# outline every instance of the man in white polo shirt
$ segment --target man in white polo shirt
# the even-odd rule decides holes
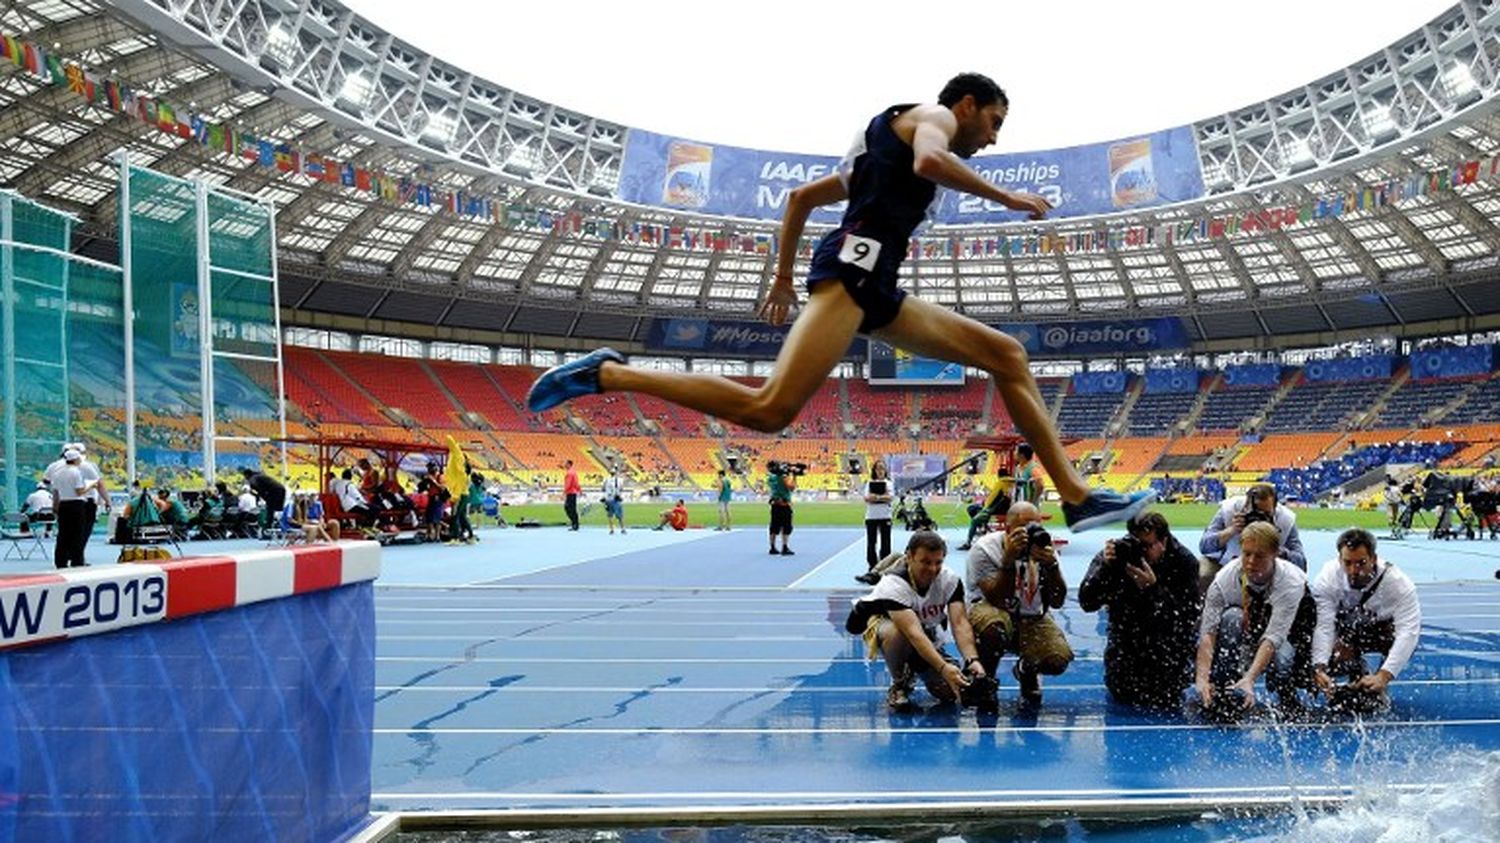
[[[60,569],[85,565],[84,554],[85,531],[93,526],[86,522],[88,508],[87,493],[93,486],[93,481],[85,481],[79,467],[81,456],[76,450],[69,448],[63,452],[64,465],[54,473],[52,482],[58,533],[54,555],[55,566]]]
[[[1366,530],[1355,528],[1344,531],[1337,540],[1338,559],[1328,560],[1311,586],[1318,614],[1312,647],[1315,683],[1326,695],[1335,693],[1334,676],[1348,677],[1352,688],[1378,701],[1407,664],[1420,638],[1421,614],[1416,588],[1408,576],[1389,562],[1377,558],[1375,537]],[[1365,653],[1378,653],[1385,656],[1379,668],[1371,674],[1364,660]]]

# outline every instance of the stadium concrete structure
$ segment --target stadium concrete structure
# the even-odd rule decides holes
[[[783,435],[756,434],[643,395],[591,395],[538,415],[525,411],[525,391],[540,370],[608,342],[646,365],[718,372],[753,383],[769,371],[779,335],[749,317],[771,279],[778,228],[771,217],[703,213],[628,198],[631,140],[650,133],[534,99],[424,53],[330,0],[18,0],[0,11],[0,282],[15,283],[12,252],[49,260],[62,250],[12,238],[15,206],[54,208],[86,278],[58,273],[81,294],[5,296],[7,322],[25,304],[59,318],[65,388],[40,399],[2,395],[8,424],[36,443],[83,440],[107,476],[181,490],[200,486],[192,456],[217,457],[221,475],[256,462],[279,473],[278,437],[416,441],[447,453],[449,437],[505,491],[555,500],[566,459],[596,488],[607,465],[623,465],[636,483],[709,496],[719,467],[744,467],[756,483],[768,459],[810,463],[802,495],[836,497],[850,486],[849,457],[912,455],[950,466],[970,436],[1014,429],[992,383],[973,374],[960,386],[872,386],[867,358],[851,353]],[[759,529],[728,532],[492,531],[481,546],[262,550],[263,537],[205,544],[226,557],[48,575],[0,559],[0,647],[49,641],[0,657],[0,697],[40,692],[35,710],[64,718],[0,752],[0,840],[16,821],[139,839],[277,839],[202,799],[193,803],[222,828],[156,834],[186,804],[117,787],[100,739],[156,777],[239,802],[242,787],[181,775],[186,763],[125,747],[122,736],[202,729],[231,780],[257,748],[220,714],[251,712],[291,767],[305,762],[288,726],[327,726],[314,743],[330,768],[358,769],[341,801],[322,799],[272,766],[260,772],[350,831],[379,811],[609,811],[618,822],[872,816],[941,818],[1167,811],[1199,822],[1208,809],[1319,807],[1349,800],[1368,773],[1395,781],[1381,796],[1430,801],[1428,760],[1467,748],[1487,754],[1493,784],[1496,635],[1488,590],[1494,541],[1381,540],[1425,591],[1422,647],[1385,717],[1240,742],[1240,731],[1119,710],[1100,686],[1104,623],[1061,608],[1080,659],[1040,713],[983,723],[951,710],[901,722],[884,707],[885,668],[844,632],[850,573],[864,570],[863,544],[840,530],[798,529],[798,556],[767,558]],[[1196,185],[1191,198],[1029,223],[934,223],[912,238],[902,284],[913,293],[1026,337],[1048,409],[1076,458],[1100,483],[1212,498],[1267,477],[1292,501],[1355,496],[1374,506],[1390,466],[1485,474],[1500,454],[1500,0],[1465,0],[1394,43],[1294,90],[1182,127]],[[213,299],[135,302],[163,359],[132,365],[128,312],[131,264],[127,221],[207,206],[207,183],[265,210],[259,238],[276,284],[252,338],[272,351],[218,353]],[[120,607],[130,578],[141,614],[214,617],[144,625],[161,639],[112,632],[63,640],[43,624],[14,643],[19,592],[90,586]],[[97,802],[41,806],[52,757],[98,774]],[[349,711],[336,716],[277,684],[286,653],[306,650],[291,672],[324,680]],[[972,752],[933,773],[935,759],[977,734],[1002,735],[1018,756]],[[1075,584],[1104,535],[1069,536],[1068,581]],[[289,484],[316,486],[313,451],[292,447]],[[1333,534],[1309,529],[1310,556],[1333,558]],[[194,222],[223,236],[244,219],[227,214]],[[201,234],[197,266],[200,295],[213,267]],[[119,703],[148,686],[167,691],[153,703]],[[830,774],[820,782],[798,766],[815,754]],[[132,167],[161,190],[134,195]],[[24,727],[0,705],[0,735]],[[68,722],[76,700],[98,710]],[[869,784],[898,795],[866,802]]]
[[[568,456],[598,469],[602,457],[623,455],[639,479],[705,487],[728,449],[814,462],[814,486],[841,487],[839,453],[955,453],[969,432],[1007,430],[1009,421],[986,380],[973,378],[961,389],[873,390],[850,364],[820,392],[786,437],[764,438],[643,397],[602,396],[537,416],[521,409],[532,371],[604,342],[672,364],[748,376],[765,373],[766,361],[647,351],[653,319],[746,319],[772,274],[774,222],[690,214],[616,199],[628,128],[530,98],[423,53],[332,2],[67,1],[18,3],[3,14],[6,31],[88,71],[90,96],[15,62],[4,66],[0,177],[24,196],[79,216],[73,243],[82,255],[117,262],[116,153],[158,172],[216,183],[275,202],[290,434],[370,432],[431,438],[452,432],[507,484],[555,484]],[[1206,196],[1161,207],[1031,225],[941,226],[919,234],[902,281],[912,292],[996,325],[1070,326],[1084,320],[1178,318],[1187,346],[1159,355],[1095,354],[1092,368],[1124,367],[1133,376],[1087,396],[1065,375],[1043,378],[1043,391],[1078,457],[1127,486],[1163,473],[1232,468],[1240,479],[1341,454],[1351,443],[1456,438],[1450,466],[1477,467],[1500,443],[1492,417],[1499,400],[1491,372],[1412,371],[1406,357],[1370,376],[1317,385],[1290,364],[1267,386],[1237,389],[1222,366],[1246,358],[1304,363],[1307,349],[1382,336],[1400,344],[1440,336],[1479,341],[1500,326],[1500,202],[1493,158],[1500,136],[1492,95],[1500,83],[1500,8],[1466,1],[1367,58],[1296,89],[1191,125]],[[194,121],[144,122],[92,91],[96,75],[194,110]],[[275,163],[207,143],[196,115],[275,143]],[[1164,361],[1203,369],[1187,394],[1151,395],[1142,370]],[[121,433],[118,408],[81,405],[77,420],[108,452]],[[193,450],[194,427],[168,412],[144,422],[161,447]],[[329,175],[338,160],[390,178],[347,186]],[[1375,201],[1372,186],[1420,183],[1417,195]],[[419,182],[429,194],[424,204],[399,194]],[[1202,219],[1219,236],[1187,237]],[[1410,346],[1371,346],[1374,354],[1408,351]],[[1429,193],[1429,174],[1454,173]],[[1297,205],[1319,209],[1293,222]]]

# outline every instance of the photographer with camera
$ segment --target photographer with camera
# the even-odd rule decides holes
[[[1268,483],[1258,483],[1249,487],[1244,495],[1232,497],[1224,501],[1200,539],[1200,552],[1205,558],[1200,575],[1200,588],[1206,589],[1225,560],[1234,559],[1241,554],[1241,534],[1247,525],[1259,522],[1270,523],[1278,532],[1281,558],[1286,559],[1305,573],[1307,568],[1306,556],[1296,526],[1296,515],[1292,510],[1279,504],[1274,486]]]
[[[1018,655],[1012,672],[1019,684],[1023,702],[1037,705],[1042,699],[1040,675],[1060,675],[1075,657],[1062,631],[1047,612],[1063,606],[1067,591],[1050,535],[1041,522],[1041,512],[1031,503],[1013,503],[1006,514],[1005,531],[986,534],[974,542],[967,559],[966,585],[970,623],[975,632],[982,666],[990,676],[996,674],[1001,656],[1008,651]]]
[[[1376,538],[1366,530],[1355,528],[1344,531],[1336,541],[1338,558],[1327,562],[1310,588],[1317,606],[1317,621],[1312,643],[1313,679],[1318,689],[1328,696],[1332,707],[1377,708],[1384,702],[1386,689],[1408,662],[1418,643],[1422,616],[1415,586],[1405,573],[1376,556]],[[1375,673],[1369,673],[1363,657],[1367,653],[1379,653],[1385,658]],[[1333,676],[1348,678],[1347,692],[1335,685]]]
[[[951,571],[943,566],[947,547],[943,537],[929,530],[912,533],[904,553],[905,565],[892,570],[866,595],[856,600],[845,629],[864,638],[869,659],[881,652],[893,680],[886,699],[893,712],[910,708],[915,676],[920,675],[929,692],[941,702],[957,702],[972,683],[987,676],[978,656],[973,632],[964,609],[964,583]],[[964,665],[947,660],[939,642],[940,628],[949,625]]]
[[[1296,689],[1312,686],[1311,649],[1317,611],[1303,571],[1278,555],[1281,535],[1270,522],[1256,522],[1244,527],[1240,535],[1241,555],[1219,570],[1205,596],[1195,668],[1195,684],[1201,704],[1207,713],[1229,708],[1240,712],[1255,705],[1254,682],[1265,672],[1267,690],[1276,693],[1282,711],[1293,714],[1301,709]]]
[[[768,473],[766,484],[769,496],[770,514],[769,534],[771,555],[795,555],[788,545],[788,539],[793,530],[793,518],[792,493],[797,487],[795,478],[805,472],[807,465],[800,463],[784,463],[770,460],[767,465]],[[779,551],[776,546],[778,534],[781,538],[781,547]]]
[[[1108,608],[1108,631],[1104,659],[1104,681],[1113,699],[1123,704],[1162,710],[1178,709],[1184,692],[1192,683],[1194,654],[1202,602],[1198,586],[1198,559],[1173,535],[1163,514],[1148,511],[1127,521],[1125,537],[1109,541],[1092,562],[1077,591],[1081,609],[1089,613]]]

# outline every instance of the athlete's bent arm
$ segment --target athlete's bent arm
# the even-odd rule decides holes
[[[836,173],[800,186],[790,192],[780,228],[776,276],[757,314],[775,326],[783,324],[797,301],[793,277],[797,249],[807,220],[813,209],[847,199],[847,189]]]
[[[939,185],[1001,203],[1010,209],[1028,212],[1033,219],[1041,219],[1051,207],[1044,198],[1036,195],[1006,191],[991,184],[963,163],[950,149],[950,144],[957,129],[956,119],[950,109],[940,108],[913,115],[916,122],[912,144],[914,156],[913,170],[916,174]]]

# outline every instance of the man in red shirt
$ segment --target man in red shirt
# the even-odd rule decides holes
[[[565,512],[570,522],[570,530],[575,531],[579,530],[578,505],[578,497],[581,492],[581,485],[572,460],[565,460],[565,474],[563,491],[565,495]]]
[[[679,499],[673,508],[660,512],[660,521],[655,530],[662,530],[665,526],[670,526],[676,531],[681,531],[686,529],[688,525],[688,513],[684,500]]]

